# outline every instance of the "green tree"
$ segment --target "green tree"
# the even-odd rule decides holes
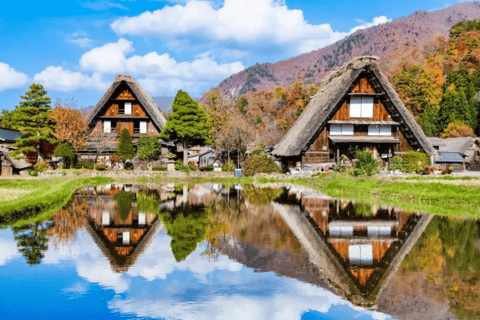
[[[53,155],[56,157],[60,157],[63,158],[64,164],[64,168],[66,167],[70,167],[72,166],[75,158],[75,150],[71,144],[67,142],[63,142],[59,144],[58,144],[55,150]]]
[[[356,161],[355,162],[354,174],[358,176],[371,176],[376,174],[378,170],[379,166],[379,160],[375,159],[371,151],[367,149],[363,150],[357,150],[355,156]]]
[[[160,216],[169,236],[171,237],[171,241],[170,245],[174,256],[177,262],[185,260],[188,255],[194,251],[199,243],[204,240],[207,231],[209,227],[209,223],[208,216],[204,208],[197,210],[191,210],[187,213],[182,212],[175,215],[175,214],[168,212],[161,212]]]
[[[146,136],[144,137],[140,137],[138,141],[137,148],[137,155],[140,160],[146,160],[148,164],[150,171],[151,169],[151,161],[155,160],[158,156],[161,151],[161,145],[157,137],[151,136]]]
[[[185,166],[188,165],[188,148],[195,145],[210,144],[210,140],[208,138],[210,131],[210,126],[206,112],[200,107],[198,103],[189,96],[186,92],[179,90],[173,102],[172,107],[173,113],[169,115],[168,120],[160,136],[163,139],[171,141],[175,141],[181,144],[183,148],[183,161]]]
[[[135,156],[135,152],[133,144],[131,135],[127,129],[123,129],[120,134],[119,137],[119,142],[116,147],[115,151],[115,155],[117,155],[124,164],[127,160],[133,159]]]
[[[12,119],[14,111],[10,111],[3,109],[0,116],[0,127],[2,127],[12,129],[13,127],[13,123]]]
[[[38,84],[32,84],[29,91],[26,92],[24,96],[20,96],[23,100],[13,113],[12,121],[13,123],[13,128],[22,132],[23,137],[18,138],[14,146],[19,148],[12,152],[12,156],[18,157],[29,152],[35,153],[37,160],[44,158],[43,142],[53,143],[57,142],[52,133],[54,130],[54,123],[49,117],[51,108],[49,104],[51,101],[42,85]]]
[[[133,201],[135,200],[135,195],[133,192],[121,191],[114,196],[114,199],[116,203],[116,209],[122,221],[126,221],[127,220],[131,210]]]
[[[48,248],[47,228],[49,227],[50,223],[35,222],[36,223],[19,227],[14,227],[13,231],[15,235],[14,238],[17,242],[17,246],[19,247],[19,250],[26,259],[28,264],[32,265],[35,264],[39,264],[44,257],[44,253]]]
[[[432,106],[428,104],[429,105],[426,105],[422,114],[418,117],[417,121],[426,135],[429,136],[437,136],[439,135],[438,124],[438,117],[439,107],[437,106]]]

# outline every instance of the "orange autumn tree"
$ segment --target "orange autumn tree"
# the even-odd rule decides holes
[[[441,138],[448,138],[467,137],[474,137],[474,135],[473,131],[471,127],[461,122],[453,122],[448,125],[440,135]]]
[[[86,131],[87,127],[85,119],[81,112],[72,108],[73,103],[57,100],[55,107],[51,112],[50,117],[56,124],[53,134],[58,140],[71,144],[75,150],[79,150],[85,146],[86,137],[87,135]]]

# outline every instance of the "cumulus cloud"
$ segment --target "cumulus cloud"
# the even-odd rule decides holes
[[[211,1],[189,1],[184,5],[166,6],[153,12],[147,11],[137,16],[131,17],[123,17],[111,23],[111,28],[118,34],[140,35],[144,36],[187,37],[202,37],[209,38],[214,41],[233,41],[239,44],[274,44],[282,46],[293,46],[300,53],[327,45],[339,40],[352,32],[339,32],[332,30],[330,24],[311,24],[306,21],[301,10],[288,8],[284,1],[274,0],[225,0],[222,7],[216,9]],[[355,31],[367,25],[362,23]],[[383,18],[375,20],[380,22]]]
[[[101,1],[87,1],[83,3],[82,4],[83,7],[94,10],[98,11],[102,11],[107,10],[113,8],[119,9],[128,10],[129,8],[121,4],[117,1],[103,0],[99,0]]]
[[[108,43],[100,47],[97,47],[87,52],[81,56],[79,63],[81,68],[86,70],[109,74],[124,72],[125,69],[126,59],[125,55],[134,51],[133,42],[127,40],[121,37],[117,42],[112,43]]]
[[[15,241],[9,230],[0,230],[0,266],[4,265],[10,260],[20,255]]]
[[[29,82],[29,77],[25,74],[21,72],[17,71],[6,63],[0,62],[0,91],[19,88],[25,85]]]
[[[95,73],[91,76],[85,74],[80,72],[75,72],[63,69],[61,66],[50,66],[34,76],[34,81],[43,85],[46,89],[64,92],[68,92],[85,89],[92,89],[101,91],[108,88],[108,83],[104,82],[102,75],[98,73]]]

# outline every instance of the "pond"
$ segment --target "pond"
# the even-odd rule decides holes
[[[307,188],[285,184],[243,185],[201,184],[194,185],[167,184],[154,186],[132,185],[109,185],[78,190],[69,206],[51,215],[48,221],[0,227],[0,319],[11,319],[223,319],[480,319],[480,222],[474,219],[442,217],[405,211],[391,207],[370,205],[332,198]]]

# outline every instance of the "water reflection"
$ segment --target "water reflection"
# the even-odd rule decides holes
[[[479,225],[478,221],[435,217],[408,212],[389,207],[379,207],[330,198],[318,192],[292,185],[228,186],[217,184],[192,185],[171,184],[158,186],[110,185],[80,190],[70,205],[54,214],[50,220],[11,229],[11,236],[0,230],[0,282],[19,276],[13,283],[22,288],[22,263],[50,265],[49,274],[54,274],[74,260],[76,273],[60,292],[70,299],[88,299],[96,295],[109,301],[107,310],[101,305],[96,312],[106,312],[111,317],[124,314],[155,318],[207,319],[218,318],[260,319],[331,318],[386,318],[388,314],[404,319],[443,318],[474,318],[480,316],[480,282]],[[113,289],[116,294],[107,298],[92,285]],[[0,302],[15,299],[0,293]],[[65,304],[65,313],[72,313],[72,305]],[[25,281],[24,286],[27,292],[32,283]],[[31,269],[40,276],[43,269]],[[56,302],[65,303],[61,296]]]

